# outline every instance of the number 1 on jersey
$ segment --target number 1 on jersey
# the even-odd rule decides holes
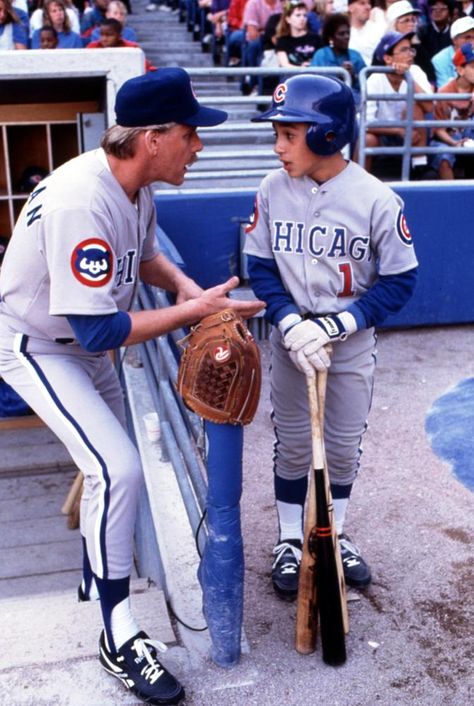
[[[337,266],[342,276],[342,290],[338,293],[338,297],[343,297],[354,296],[354,292],[352,288],[353,279],[352,278],[352,272],[351,263],[342,263]]]

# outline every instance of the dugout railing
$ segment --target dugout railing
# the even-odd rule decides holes
[[[409,181],[411,160],[414,155],[430,155],[444,153],[448,153],[464,155],[470,154],[474,156],[474,147],[454,147],[446,144],[441,147],[429,145],[429,139],[427,146],[417,147],[412,145],[413,128],[425,128],[429,130],[438,127],[458,128],[469,127],[474,127],[474,120],[437,120],[433,119],[417,120],[413,118],[415,102],[424,102],[454,100],[471,100],[472,94],[448,93],[415,93],[415,86],[413,78],[409,72],[404,73],[408,92],[399,94],[370,93],[367,84],[367,77],[373,73],[395,73],[391,67],[367,67],[359,73],[361,99],[360,104],[358,152],[358,161],[361,166],[365,166],[366,156],[371,155],[392,155],[401,157],[401,181]],[[395,101],[401,101],[406,103],[406,118],[402,120],[383,121],[379,120],[367,120],[366,112],[367,102],[376,100]],[[389,146],[367,147],[366,142],[366,132],[371,127],[403,127],[405,131],[403,146]]]

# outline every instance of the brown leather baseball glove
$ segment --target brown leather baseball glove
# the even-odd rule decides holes
[[[260,357],[258,347],[243,320],[230,309],[203,318],[180,343],[184,348],[178,371],[177,388],[187,406],[203,418],[216,423],[240,424],[244,425],[251,422],[257,409],[260,394],[261,378]]]

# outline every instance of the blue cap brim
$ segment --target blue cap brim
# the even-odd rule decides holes
[[[228,113],[222,110],[200,106],[197,112],[190,117],[179,120],[180,123],[191,126],[202,127],[209,127],[218,125],[226,121],[228,117]]]

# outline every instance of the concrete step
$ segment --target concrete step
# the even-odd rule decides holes
[[[137,699],[124,689],[120,682],[105,673],[98,662],[98,640],[102,627],[99,602],[79,603],[71,592],[58,592],[42,596],[28,596],[22,599],[7,599],[0,601],[2,628],[0,639],[1,668],[0,677],[1,703],[11,706],[24,705],[47,705],[114,706],[137,703]],[[163,593],[142,578],[131,583],[131,603],[138,623],[151,637],[165,642],[170,647],[165,658],[166,664],[179,678],[188,663],[185,651],[176,645],[176,638],[170,622]]]
[[[11,475],[16,475],[23,472],[29,475],[40,471],[45,472],[66,467],[70,468],[74,467],[73,460],[63,445],[51,431],[45,427],[38,428],[2,430],[0,434],[0,454],[1,458],[0,471],[0,477]]]

